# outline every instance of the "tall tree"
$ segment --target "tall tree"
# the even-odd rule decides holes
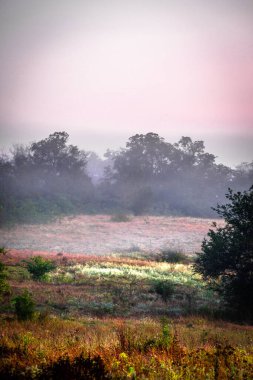
[[[55,132],[44,139],[33,143],[28,147],[18,146],[14,147],[12,160],[6,160],[2,157],[0,160],[0,189],[2,192],[0,195],[0,205],[3,207],[0,210],[0,221],[8,220],[12,218],[15,221],[28,222],[40,220],[41,216],[45,217],[58,215],[62,213],[76,212],[80,212],[86,209],[94,196],[93,186],[89,177],[86,172],[87,158],[87,154],[80,150],[76,146],[68,144],[69,135],[65,132]]]
[[[66,132],[55,132],[45,139],[38,142],[33,143],[30,148],[32,159],[33,164],[38,167],[42,169],[46,172],[53,172],[59,176],[68,173],[72,175],[84,174],[84,170],[86,166],[87,162],[87,156],[84,152],[79,150],[77,146],[71,145],[67,145],[67,143],[69,136]]]
[[[137,134],[129,138],[129,140],[126,144],[126,149],[122,150],[114,159],[114,168],[116,171],[116,178],[128,180],[134,179],[135,180],[145,180],[157,177],[162,176],[168,168],[168,164],[170,163],[170,158],[174,149],[172,145],[164,141],[164,139],[155,133],[148,133],[145,135],[141,134]]]

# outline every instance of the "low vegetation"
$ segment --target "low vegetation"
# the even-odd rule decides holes
[[[193,273],[192,264],[170,263],[141,258],[119,257],[98,257],[94,256],[74,258],[69,255],[58,255],[54,260],[54,268],[38,282],[29,272],[22,259],[7,254],[3,258],[7,278],[15,297],[11,296],[14,308],[8,306],[9,302],[6,297],[1,307],[0,358],[0,379],[154,379],[190,379],[194,380],[211,379],[248,379],[252,377],[253,353],[252,349],[253,331],[251,327],[234,325],[217,319],[220,311],[219,300],[213,292],[207,288],[201,277]],[[37,262],[33,256],[28,262]],[[51,258],[44,257],[45,262]]]
[[[111,221],[114,222],[129,222],[131,219],[129,215],[122,213],[118,213],[111,216]]]
[[[5,257],[6,274],[11,284],[12,292],[19,295],[26,289],[31,292],[39,309],[65,317],[73,316],[78,317],[85,315],[92,316],[149,316],[166,315],[171,316],[187,314],[194,304],[195,310],[201,313],[219,313],[219,305],[217,301],[200,277],[192,272],[192,266],[188,264],[175,264],[148,260],[144,258],[116,257],[102,257],[94,256],[74,258],[69,255],[57,255],[53,262],[47,258],[43,258],[43,262],[49,263],[55,268],[40,278],[40,284],[37,278],[31,275],[27,262],[35,264],[38,260],[38,256],[25,261],[16,257]]]
[[[6,270],[5,266],[1,260],[0,263],[0,301],[1,301],[3,296],[7,294],[8,294],[9,290],[9,286],[7,280],[6,282],[7,273],[6,275]],[[4,247],[0,247],[0,258],[1,256],[2,255],[6,255],[7,251]]]
[[[185,253],[178,251],[170,249],[163,249],[158,255],[158,260],[170,263],[185,263],[189,262],[189,258]]]
[[[32,296],[27,290],[23,290],[25,291],[20,295],[18,295],[12,299],[12,303],[14,306],[16,315],[18,320],[22,321],[26,320],[30,320],[33,318],[35,310],[35,304],[32,298]]]
[[[1,352],[0,369],[1,379],[52,379],[107,379],[190,379],[194,380],[213,379],[249,379],[253,377],[252,362],[253,355],[252,348],[253,330],[245,326],[240,327],[219,321],[213,322],[197,317],[182,318],[176,321],[145,318],[141,319],[105,318],[101,319],[84,317],[77,321],[59,319],[59,317],[48,317],[42,321],[18,322],[14,320],[9,322],[3,321],[1,325],[5,334],[1,334],[0,345]]]
[[[54,264],[51,260],[45,259],[44,258],[40,256],[35,256],[37,257],[32,257],[29,261],[25,261],[28,272],[29,272],[34,280],[38,280],[38,281],[46,278],[46,274],[55,269],[55,265]]]
[[[253,379],[253,326],[236,324],[232,317],[239,318],[238,309],[239,303],[244,313],[244,322],[251,322],[252,301],[249,296],[252,285],[251,259],[252,255],[252,189],[247,193],[229,193],[230,204],[218,206],[217,211],[225,217],[226,225],[210,230],[202,245],[202,251],[195,260],[169,248],[154,256],[141,252],[110,256],[84,256],[59,253],[53,256],[34,256],[25,260],[2,249],[0,276],[1,283],[10,286],[11,294],[4,294],[0,309],[0,378],[4,380],[15,379],[77,379],[117,379],[220,380]],[[244,293],[245,283],[249,287]]]

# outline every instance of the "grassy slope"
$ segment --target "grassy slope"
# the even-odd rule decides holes
[[[0,343],[1,352],[0,369],[10,367],[20,373],[24,371],[26,379],[37,376],[42,365],[47,365],[66,353],[71,359],[82,353],[86,356],[100,355],[107,370],[113,378],[124,379],[248,379],[253,378],[252,366],[253,362],[253,329],[249,326],[240,326],[218,321],[212,321],[193,314],[200,310],[217,308],[217,297],[208,291],[200,279],[192,273],[190,265],[161,263],[153,261],[123,257],[85,257],[65,255],[54,256],[57,263],[57,270],[50,275],[45,283],[33,282],[18,255],[8,255],[5,259],[8,268],[11,290],[16,294],[27,288],[32,292],[36,301],[38,313],[37,319],[31,322],[18,322],[10,316],[7,302],[2,304]],[[166,303],[154,289],[156,281],[173,282],[174,289],[172,297]]]
[[[57,263],[57,269],[48,275],[47,279],[42,283],[32,281],[23,261],[14,256],[7,259],[9,278],[14,293],[20,293],[24,288],[28,288],[33,294],[37,305],[40,310],[47,310],[51,313],[63,316],[129,316],[150,316],[163,315],[174,316],[187,314],[192,311],[209,309],[210,312],[218,307],[217,297],[207,289],[199,277],[192,273],[191,265],[181,264],[172,264],[141,259],[122,257],[103,257],[91,256],[87,257],[67,255],[55,256]],[[156,290],[156,283],[172,284],[172,295],[164,300]]]

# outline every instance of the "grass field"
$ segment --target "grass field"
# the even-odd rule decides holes
[[[26,322],[21,323],[16,321],[6,322],[2,324],[3,331],[1,341],[2,358],[0,363],[2,368],[10,368],[17,373],[25,373],[24,377],[18,377],[27,379],[39,377],[43,372],[56,375],[48,378],[99,379],[111,378],[116,379],[231,379],[252,379],[253,374],[252,367],[252,347],[253,331],[250,327],[234,325],[218,321],[210,322],[202,318],[190,317],[169,321],[151,318],[137,319],[105,318],[101,319],[91,318],[84,318],[77,320],[65,320],[50,317],[42,321]],[[81,353],[85,357],[93,357],[94,368],[100,357],[108,377],[100,367],[96,377],[88,377],[88,369],[84,377],[75,377],[75,373],[68,368],[66,354],[75,369],[75,358],[79,358]]]
[[[62,316],[72,316],[79,317],[84,315],[107,316],[150,316],[165,315],[174,316],[187,314],[193,310],[204,311],[208,309],[210,313],[218,307],[217,297],[212,294],[198,276],[192,273],[191,264],[173,264],[138,258],[90,256],[57,255],[53,256],[57,266],[56,270],[50,273],[45,281],[37,282],[32,280],[21,257],[12,253],[4,259],[8,267],[8,277],[14,293],[20,293],[27,288],[32,292],[38,308]],[[156,289],[159,284],[171,284],[172,291],[167,296],[160,293]]]
[[[24,249],[39,251],[61,252],[103,255],[115,253],[128,253],[132,251],[146,251],[153,252],[165,247],[181,250],[191,254],[200,248],[201,243],[211,225],[212,220],[206,219],[183,217],[146,216],[130,217],[128,222],[114,222],[115,218],[108,215],[83,215],[74,217],[66,217],[55,222],[42,225],[21,225],[8,229],[0,229],[0,244],[9,248]]]
[[[164,222],[172,240],[176,233],[181,233],[180,247],[186,247],[189,240],[193,246],[199,245],[203,235],[210,225],[210,221],[185,218],[149,218],[148,223],[142,218],[123,223],[111,221],[109,217],[103,217],[102,224],[107,226],[110,244],[116,241],[119,231],[127,231],[130,241],[118,253],[114,250],[109,254],[101,249],[91,254],[87,251],[82,254],[81,245],[68,253],[66,242],[71,242],[71,234],[66,234],[69,240],[62,240],[62,250],[45,250],[52,245],[53,234],[58,240],[64,232],[64,223],[71,224],[70,219],[55,223],[60,231],[53,229],[53,225],[31,226],[32,234],[27,225],[13,229],[13,242],[18,241],[18,236],[30,236],[25,250],[14,243],[3,258],[11,291],[1,302],[0,345],[0,379],[171,379],[194,380],[253,379],[253,327],[223,321],[218,317],[221,299],[192,271],[192,257],[184,263],[170,263],[162,261],[154,243],[151,249],[132,240],[135,223],[147,228],[150,233],[156,228],[157,235],[162,237],[160,222]],[[17,321],[9,300],[28,288],[36,303],[36,313],[32,321]],[[39,254],[56,262],[56,268],[42,281],[34,281],[27,269],[24,260]],[[70,227],[74,234],[78,219],[73,219],[74,225]],[[4,239],[11,236],[11,231],[4,230]],[[173,231],[173,223],[178,226],[179,232]],[[47,242],[46,235],[51,229],[51,236]],[[97,216],[92,221],[98,223],[101,217]],[[85,229],[80,226],[75,236]],[[37,238],[39,251],[34,250]],[[95,228],[93,238],[95,244]]]

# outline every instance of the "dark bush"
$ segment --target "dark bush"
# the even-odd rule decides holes
[[[40,256],[37,256],[32,258],[28,261],[26,261],[27,269],[32,276],[34,280],[42,280],[48,272],[53,271],[56,267],[56,266],[51,260],[45,259]]]
[[[6,365],[0,367],[0,379],[3,380],[31,380],[35,378],[31,375],[30,371],[26,371],[25,367],[19,364],[15,364],[15,365],[11,363],[12,364],[4,364]]]
[[[50,379],[59,380],[103,380],[111,378],[105,368],[104,363],[100,356],[84,358],[82,354],[73,360],[72,360],[67,356],[59,358],[57,361],[48,366],[43,366],[41,374],[38,379],[41,380],[52,380]]]
[[[131,220],[129,216],[127,214],[121,213],[116,214],[112,215],[110,220],[113,222],[129,222]]]
[[[0,301],[2,297],[2,296],[8,293],[9,293],[9,285],[6,280],[7,275],[6,273],[5,266],[0,260]],[[7,252],[5,248],[4,247],[0,247],[0,255],[5,255]]]
[[[166,302],[170,299],[174,293],[174,285],[172,282],[168,281],[155,281],[153,287],[154,291],[159,295],[160,295],[163,301]]]
[[[163,262],[174,263],[185,263],[189,261],[188,257],[182,252],[174,250],[169,249],[165,249],[161,251],[161,252],[158,256],[158,260]]]
[[[204,279],[214,288],[220,292],[225,302],[224,303],[231,315],[235,314],[241,319],[253,321],[253,301],[252,297],[253,289],[253,185],[248,191],[240,192],[233,192],[230,188],[226,197],[230,202],[223,205],[218,205],[214,210],[224,219],[226,223],[224,227],[220,227],[215,223],[213,223],[213,228],[208,231],[208,238],[203,240],[202,245],[202,251],[198,253],[194,268],[197,273],[201,274]]]
[[[22,294],[17,296],[12,300],[18,320],[29,320],[33,318],[35,310],[35,304],[30,293],[26,290]]]

